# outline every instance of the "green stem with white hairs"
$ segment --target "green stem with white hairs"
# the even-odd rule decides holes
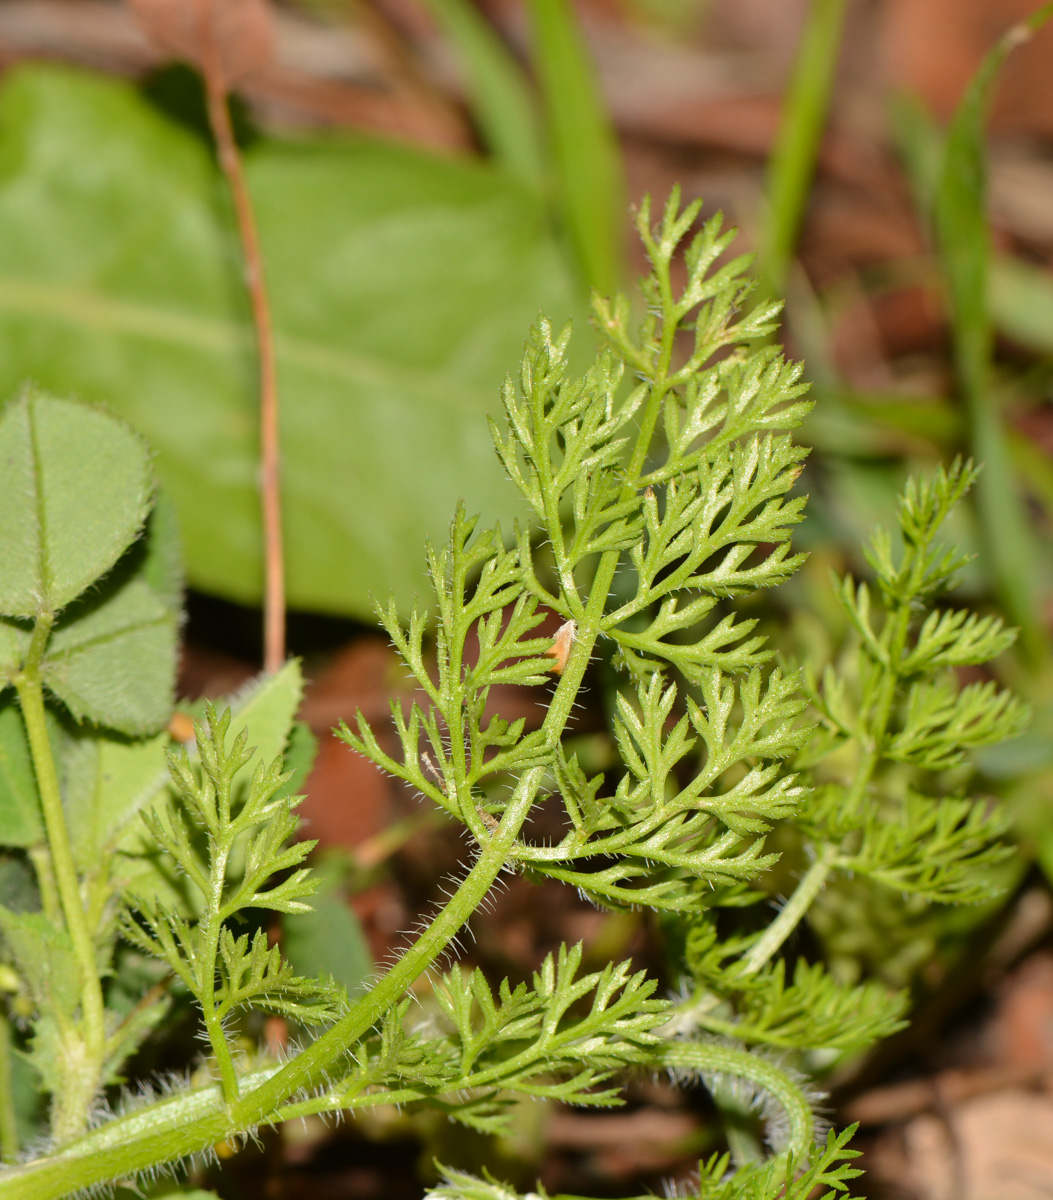
[[[797,1162],[808,1162],[817,1133],[811,1102],[801,1088],[788,1073],[755,1052],[717,1043],[689,1041],[675,1041],[664,1044],[659,1055],[660,1064],[676,1074],[731,1076],[746,1081],[771,1095],[784,1111],[787,1122],[785,1144],[776,1147],[778,1152],[791,1154]]]
[[[67,1063],[64,1086],[53,1099],[52,1133],[60,1143],[75,1137],[86,1128],[89,1111],[99,1089],[106,1048],[105,1011],[94,940],[89,925],[68,830],[56,766],[46,724],[41,665],[55,616],[47,612],[37,619],[22,670],[12,679],[19,699],[37,783],[49,851],[47,856],[37,855],[38,863],[53,875],[79,975],[81,1007],[80,1025],[62,1031]],[[42,880],[41,893],[47,896],[49,880]]]
[[[64,1147],[61,1153],[0,1175],[0,1200],[58,1200],[70,1192],[134,1175],[162,1163],[176,1161],[280,1119],[278,1114],[297,1094],[310,1091],[324,1080],[326,1072],[402,997],[416,979],[435,961],[479,906],[502,870],[510,864],[513,845],[540,788],[543,773],[539,767],[524,774],[490,842],[480,848],[479,857],[452,898],[389,972],[368,994],[356,1003],[344,1017],[294,1059],[276,1071],[241,1077],[241,1098],[233,1105],[227,1103],[220,1088],[213,1087],[180,1095],[111,1122]]]

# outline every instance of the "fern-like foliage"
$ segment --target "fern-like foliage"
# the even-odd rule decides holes
[[[843,1140],[813,1154],[811,1103],[796,1074],[764,1053],[857,1050],[902,1026],[907,1001],[877,981],[847,987],[818,964],[784,959],[782,947],[831,879],[853,876],[936,903],[975,901],[991,894],[985,869],[1003,856],[1001,818],[980,801],[924,791],[923,778],[959,765],[971,748],[1015,734],[1026,717],[1021,705],[986,682],[959,689],[952,669],[996,656],[1013,637],[996,618],[933,610],[962,561],[935,541],[938,529],[973,477],[963,465],[908,487],[900,512],[901,552],[878,533],[867,555],[877,577],[877,603],[867,584],[837,583],[857,638],[838,669],[794,671],[767,665],[773,652],[735,600],[784,581],[801,563],[788,540],[804,504],[792,491],[806,456],[790,435],[808,411],[799,369],[766,344],[778,307],[750,307],[744,259],[724,260],[731,240],[716,218],[687,242],[684,285],[673,287],[673,259],[699,214],[673,197],[654,229],[646,204],[636,222],[652,268],[642,285],[646,316],[634,325],[628,299],[595,300],[596,326],[605,343],[594,365],[580,377],[570,373],[570,331],[537,326],[518,376],[504,388],[505,425],[492,425],[497,453],[533,517],[508,539],[458,512],[446,548],[428,550],[438,621],[432,658],[423,611],[403,627],[392,607],[381,618],[424,698],[392,713],[400,751],[391,755],[360,713],[346,741],[467,824],[482,852],[528,780],[535,802],[560,806],[563,833],[548,845],[517,836],[506,857],[510,868],[562,880],[603,908],[648,907],[687,918],[687,985],[657,1031],[660,1042],[627,1042],[621,1061],[668,1065],[678,1077],[708,1081],[718,1100],[728,1080],[738,1079],[791,1133],[769,1132],[779,1158],[724,1179],[726,1165],[702,1167],[699,1196],[806,1195],[817,1186],[844,1188]],[[439,1002],[458,1035],[432,1046],[386,1025],[380,1047],[414,1047],[436,1103],[463,1087],[460,1118],[487,1128],[501,1107],[501,1090],[585,1101],[619,1059],[595,1014],[583,1020],[574,1075],[565,1077],[555,1048],[546,1053],[557,1083],[537,1087],[543,1054],[518,1075],[523,1050],[504,1044],[539,994],[501,985],[499,1002],[475,976],[442,984]],[[589,776],[567,739],[572,707],[590,660],[603,656],[623,679],[610,716],[615,769]],[[810,867],[779,917],[759,932],[720,936],[717,912],[764,899],[744,887],[763,879],[778,857],[766,838],[776,824]],[[491,710],[491,689],[500,682],[535,689],[547,706],[539,728],[506,722]],[[434,1196],[505,1196],[504,1185],[452,1176]],[[884,797],[873,786],[886,762],[914,769],[908,786]],[[441,1044],[450,1058],[442,1083],[432,1074]],[[850,742],[856,753],[847,779],[840,776]],[[555,638],[539,633],[545,619],[561,623]]]
[[[134,900],[122,923],[126,938],[163,961],[199,1002],[223,1088],[178,1095],[83,1138],[75,1162],[46,1164],[26,1186],[52,1179],[51,1195],[101,1146],[105,1163],[75,1176],[80,1187],[153,1165],[134,1130],[164,1128],[164,1154],[175,1159],[269,1122],[393,1103],[429,1105],[480,1131],[500,1130],[515,1095],[605,1107],[619,1102],[614,1076],[629,1067],[663,1070],[757,1121],[728,1140],[739,1161],[709,1159],[686,1193],[702,1200],[795,1200],[843,1192],[854,1173],[845,1133],[820,1141],[805,1067],[863,1047],[900,1026],[906,1002],[875,980],[848,986],[819,964],[794,957],[790,937],[835,880],[853,879],[924,904],[986,899],[1004,822],[985,802],[964,793],[968,752],[1019,731],[1027,713],[987,680],[960,687],[955,671],[997,655],[1012,638],[999,621],[940,606],[962,559],[937,541],[939,527],[974,475],[962,464],[906,489],[898,541],[878,533],[867,555],[877,584],[836,581],[854,639],[830,664],[782,667],[740,601],[784,581],[803,561],[789,545],[805,501],[793,491],[806,455],[791,437],[809,410],[799,369],[768,343],[779,306],[749,303],[752,286],[717,217],[695,230],[700,207],[673,196],[654,226],[646,203],[636,221],[650,264],[640,322],[626,296],[594,300],[601,350],[583,375],[571,371],[570,334],[540,322],[503,394],[505,421],[492,427],[497,454],[524,500],[524,522],[505,533],[458,509],[446,545],[426,550],[434,602],[403,621],[392,603],[379,616],[418,690],[416,700],[391,705],[394,741],[359,714],[343,740],[465,826],[473,857],[455,891],[369,991],[349,1002],[323,981],[297,979],[264,934],[232,926],[254,907],[301,912],[313,887],[302,864],[311,843],[288,845],[296,810],[279,761],[248,772],[247,741],[212,710],[197,731],[198,763],[181,753],[171,763],[177,798],[147,813],[148,852],[162,859],[171,887]],[[422,1013],[412,995],[505,870],[562,881],[605,909],[650,908],[683,925],[685,982],[676,1001],[656,999],[653,983],[624,963],[582,973],[582,947],[564,948],[540,965],[529,984],[453,970],[436,981]],[[260,1007],[306,1024],[332,1022],[287,1062],[244,1070],[224,1025],[240,1007]],[[608,769],[590,775],[575,753],[573,715],[592,663],[612,678]],[[503,1184],[450,1172],[433,1200],[497,1200],[515,1197]],[[527,688],[544,713],[532,727],[496,712],[497,686]],[[785,850],[801,880],[773,921],[766,905],[772,870]],[[551,811],[552,841],[530,836],[532,811]]]
[[[747,354],[745,346],[770,334],[777,305],[741,312],[751,288],[742,258],[712,271],[732,238],[710,221],[687,250],[688,279],[678,294],[671,285],[673,256],[698,215],[697,203],[681,213],[674,198],[655,233],[646,205],[637,222],[653,267],[644,289],[655,305],[641,327],[633,329],[627,300],[597,304],[597,324],[609,345],[584,377],[570,375],[567,330],[557,336],[544,321],[534,333],[518,378],[503,390],[507,429],[493,428],[498,455],[546,535],[543,549],[522,526],[509,549],[497,530],[481,531],[459,512],[447,548],[428,552],[438,611],[435,679],[428,668],[423,613],[405,631],[390,608],[381,619],[429,702],[393,712],[402,758],[388,756],[363,718],[343,735],[354,747],[464,820],[481,841],[521,772],[540,765],[556,789],[570,827],[556,846],[517,844],[513,856],[520,867],[567,881],[603,905],[680,909],[704,903],[696,883],[751,879],[774,861],[762,852],[762,835],[773,821],[792,812],[800,794],[778,765],[807,737],[793,722],[803,707],[794,679],[777,672],[764,680],[758,667],[769,657],[750,620],[721,609],[727,599],[777,584],[799,565],[788,544],[804,501],[787,497],[805,455],[786,434],[807,412],[798,368],[767,347]],[[620,699],[616,735],[627,769],[609,795],[560,744],[588,659],[609,645],[634,684]],[[555,670],[561,678],[541,729],[530,731],[485,713],[490,687],[500,682],[540,688]],[[562,618],[561,645],[536,634],[546,612]],[[690,329],[694,347],[684,362],[675,362],[678,333]],[[474,632],[481,648],[471,663],[464,650]],[[612,585],[618,573],[630,582],[611,603]],[[678,705],[683,712],[671,733],[665,727]],[[747,770],[732,784],[726,778],[741,763]]]
[[[650,1063],[660,1039],[654,1031],[665,1022],[669,1003],[652,998],[656,983],[641,972],[631,973],[627,964],[612,964],[601,971],[580,975],[581,944],[547,957],[529,984],[510,985],[506,979],[494,993],[481,971],[454,970],[439,979],[435,993],[438,1011],[425,1021],[407,1023],[408,1002],[389,1012],[374,1037],[365,1040],[356,1051],[358,1067],[331,1091],[330,1107],[355,1109],[361,1102],[372,1103],[376,1088],[399,1103],[426,1101],[467,1126],[491,1133],[507,1129],[509,1098],[512,1093],[594,1107],[619,1104],[618,1087],[607,1086],[613,1074],[632,1065]]]
[[[888,889],[880,905],[968,903],[987,901],[998,891],[992,869],[1010,852],[1000,840],[1006,829],[1006,818],[985,799],[962,795],[962,765],[971,749],[1017,735],[1029,719],[1025,706],[990,680],[961,686],[954,669],[978,665],[1004,651],[1015,635],[997,618],[937,606],[955,582],[964,558],[939,540],[940,528],[977,474],[970,465],[959,462],[926,480],[909,482],[899,507],[899,547],[880,529],[865,552],[877,586],[847,578],[833,580],[836,595],[845,612],[852,639],[826,668],[806,667],[803,680],[817,728],[794,760],[806,795],[786,827],[783,845],[797,845],[801,882],[776,919],[756,934],[720,939],[714,912],[696,917],[685,940],[691,985],[677,1017],[676,1031],[732,1035],[750,1044],[802,1049],[855,1049],[894,1031],[902,1023],[906,1002],[874,980],[847,987],[818,966],[798,959],[792,969],[780,955],[786,941],[813,908],[823,918],[827,887]],[[825,930],[835,916],[819,920]]]
[[[169,855],[194,893],[191,916],[156,897],[136,896],[122,914],[121,929],[126,939],[165,962],[201,1006],[206,1028],[227,1092],[237,1094],[231,1046],[223,1024],[237,1008],[259,1008],[310,1025],[332,1020],[344,1000],[343,990],[330,981],[298,978],[262,927],[236,936],[229,924],[247,910],[258,909],[295,913],[311,911],[306,901],[316,887],[302,863],[315,844],[307,840],[284,845],[297,826],[295,810],[302,797],[289,796],[284,788],[291,776],[282,772],[282,759],[256,765],[250,776],[246,771],[254,757],[245,728],[228,744],[231,710],[219,714],[208,704],[205,723],[194,723],[199,763],[193,764],[185,748],[169,754],[169,768],[178,803],[155,807],[143,815],[154,844]],[[290,871],[279,883],[270,883],[272,875]]]
[[[866,581],[838,580],[836,592],[858,641],[858,652],[839,673],[832,665],[821,674],[809,673],[808,688],[817,715],[828,736],[813,767],[819,787],[804,826],[814,848],[827,847],[839,869],[873,879],[899,891],[942,903],[978,901],[990,895],[989,869],[1007,853],[997,841],[1007,828],[1004,817],[984,800],[954,793],[950,769],[960,767],[970,750],[1017,736],[1030,720],[1026,705],[990,679],[961,686],[954,670],[983,664],[1006,650],[1016,635],[997,618],[939,606],[965,561],[958,551],[938,540],[941,526],[979,473],[971,464],[956,461],[949,470],[938,469],[929,481],[909,481],[899,510],[900,551],[894,555],[890,535],[878,530],[864,553],[875,574],[877,601]],[[895,795],[883,780],[893,763],[913,768],[904,788],[901,769]],[[847,772],[824,764],[845,760],[847,750],[852,765]]]
[[[848,1183],[863,1172],[849,1165],[859,1153],[846,1147],[855,1127],[836,1135],[829,1132],[823,1145],[817,1148],[807,1166],[792,1158],[783,1161],[749,1165],[732,1172],[729,1154],[714,1155],[700,1163],[697,1181],[668,1192],[672,1196],[693,1200],[833,1200],[848,1193]],[[486,1172],[481,1179],[466,1172],[443,1168],[443,1183],[428,1192],[425,1200],[552,1200],[544,1189],[521,1195]]]

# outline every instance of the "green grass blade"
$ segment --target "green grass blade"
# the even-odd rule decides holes
[[[944,131],[920,96],[908,93],[897,93],[892,97],[889,107],[889,119],[895,147],[907,175],[913,200],[918,214],[932,214],[943,161],[944,145]]]
[[[761,237],[761,267],[768,287],[775,294],[783,293],[814,171],[823,131],[826,123],[843,28],[846,0],[812,0],[785,101],[779,131],[768,166],[767,185],[767,209]]]
[[[985,211],[984,121],[994,81],[1009,52],[1031,36],[1053,13],[1053,4],[1046,4],[1003,36],[981,64],[951,122],[945,146],[942,171],[936,187],[934,215],[937,244],[947,284],[956,367],[968,419],[971,454],[985,466],[975,493],[982,540],[1000,599],[1011,619],[1021,627],[1025,648],[1041,660],[1048,650],[1038,609],[1034,548],[1024,501],[1018,489],[1004,426],[991,402],[991,360],[994,331],[987,293],[992,252]]]
[[[996,328],[1015,342],[1040,356],[1053,356],[1053,278],[1046,269],[1009,256],[995,256],[990,265],[989,297],[992,319]]]
[[[540,189],[546,178],[545,155],[541,122],[532,90],[518,62],[489,23],[468,0],[427,0],[428,5],[455,49],[465,72],[472,111],[486,145],[496,161],[510,173]]]
[[[623,272],[622,232],[626,205],[625,186],[620,151],[589,54],[569,0],[530,0],[534,63],[542,94],[558,196],[566,228],[585,281],[603,294],[610,294],[620,283]]]

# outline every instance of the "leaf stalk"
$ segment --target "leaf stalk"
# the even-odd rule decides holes
[[[37,621],[27,657],[21,672],[14,679],[31,752],[50,853],[50,863],[81,978],[81,1008],[83,1027],[83,1060],[80,1070],[71,1074],[65,1094],[57,1097],[53,1132],[60,1142],[76,1136],[86,1127],[88,1112],[97,1090],[106,1047],[104,1001],[97,967],[94,940],[87,920],[62,801],[61,790],[47,728],[40,665],[53,621],[53,614],[43,614]]]

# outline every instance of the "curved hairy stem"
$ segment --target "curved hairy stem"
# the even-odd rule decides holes
[[[277,1119],[284,1103],[321,1083],[327,1069],[361,1038],[438,956],[473,913],[508,862],[512,846],[536,796],[543,775],[539,767],[525,774],[492,838],[452,898],[387,975],[340,1020],[296,1058],[278,1070],[242,1077],[242,1097],[234,1106],[227,1105],[218,1086],[179,1095],[112,1122],[74,1142],[58,1154],[0,1175],[0,1200],[56,1200],[70,1192],[123,1177],[200,1152]]]
[[[663,1044],[656,1061],[680,1077],[730,1076],[744,1081],[769,1094],[783,1110],[786,1120],[785,1144],[778,1146],[779,1152],[791,1154],[797,1162],[808,1162],[815,1141],[816,1127],[812,1106],[805,1092],[789,1073],[754,1052],[732,1046],[705,1042],[677,1041]]]

